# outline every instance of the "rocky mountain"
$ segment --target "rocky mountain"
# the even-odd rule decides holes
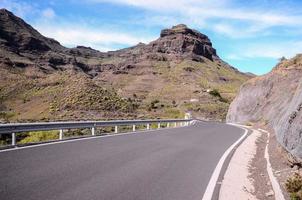
[[[298,55],[290,60],[282,59],[280,63],[269,73],[263,76],[257,77],[250,80],[242,86],[238,95],[232,103],[229,109],[227,117],[227,122],[246,123],[262,123],[272,128],[275,132],[279,143],[289,152],[297,158],[302,159],[302,88],[302,55]]]
[[[234,97],[240,85],[253,76],[240,72],[220,59],[207,36],[182,24],[163,30],[158,39],[148,44],[141,43],[135,46],[115,51],[105,52],[100,52],[89,47],[79,46],[72,48],[66,48],[55,40],[45,37],[24,21],[5,9],[0,9],[0,117],[2,121],[60,120],[77,119],[128,118],[183,117],[185,112],[191,111],[195,116],[211,119],[221,119],[225,118],[229,103]]]

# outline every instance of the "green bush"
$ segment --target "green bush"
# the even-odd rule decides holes
[[[51,140],[58,139],[59,135],[59,131],[55,130],[51,130],[53,131],[41,131],[29,132],[26,137],[19,142],[17,143],[24,144],[29,143],[33,143],[45,141]]]
[[[300,174],[299,173],[295,173],[292,177],[288,178],[285,184],[287,192],[289,192],[291,200],[302,200],[302,178]]]
[[[226,103],[228,103],[228,100],[227,99],[222,97],[220,93],[217,89],[215,89],[209,92],[209,94],[211,94],[213,96],[218,98],[219,100],[220,101]]]
[[[208,93],[211,94],[213,96],[221,98],[221,96],[218,90],[216,89],[213,90]]]
[[[156,99],[156,100],[151,101],[149,108],[152,109],[157,109],[158,108],[157,104],[159,103],[159,100]]]

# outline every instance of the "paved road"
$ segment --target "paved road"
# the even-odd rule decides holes
[[[225,124],[198,122],[195,126],[137,133],[133,134],[99,138],[50,145],[0,153],[0,200],[6,200],[197,200],[201,199],[214,169],[225,150],[243,134],[243,130]]]

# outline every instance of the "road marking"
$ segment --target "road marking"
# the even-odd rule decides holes
[[[189,126],[185,126],[183,127],[173,127],[160,129],[146,130],[142,130],[134,132],[119,133],[117,134],[109,135],[91,136],[86,137],[82,138],[69,139],[61,141],[57,141],[46,143],[39,144],[35,144],[28,146],[18,147],[6,149],[0,150],[0,153],[5,152],[20,150],[25,149],[38,147],[50,145],[56,144],[60,144],[64,143],[73,142],[77,141],[94,139],[99,138],[104,138],[108,137],[119,136],[135,134],[152,132],[165,130],[169,129],[184,128]],[[192,124],[191,126],[195,125],[196,124]]]
[[[257,129],[268,134],[267,144],[266,145],[264,158],[266,159],[267,163],[267,170],[272,187],[274,191],[275,197],[276,200],[285,200],[284,196],[283,195],[282,191],[278,182],[275,176],[274,175],[271,165],[268,152],[268,148],[269,142],[270,134],[269,132],[262,129]]]
[[[226,159],[233,149],[247,136],[248,130],[242,127],[239,127],[240,128],[244,130],[245,130],[244,134],[224,152],[223,156],[220,159],[212,174],[211,178],[208,184],[204,194],[202,200],[211,200],[218,180],[221,170]],[[229,124],[237,127],[239,126],[237,126],[233,124]]]

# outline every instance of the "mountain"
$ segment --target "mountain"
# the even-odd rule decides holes
[[[282,59],[280,63],[269,73],[263,76],[257,77],[250,80],[242,86],[238,95],[232,103],[229,109],[227,117],[227,122],[246,123],[261,123],[267,125],[275,131],[278,141],[286,150],[297,158],[302,159],[302,108],[302,55],[298,55],[290,60]]]
[[[135,46],[115,51],[101,52],[85,46],[78,46],[74,48],[66,48],[54,39],[45,37],[24,21],[5,9],[0,9],[0,117],[2,121],[64,120],[85,119],[132,118],[150,118],[159,117],[166,118],[183,117],[185,112],[191,111],[194,116],[210,119],[224,119],[230,102],[235,96],[240,84],[254,76],[239,71],[220,59],[207,36],[182,24],[162,30],[158,39],[147,44],[140,43]]]

